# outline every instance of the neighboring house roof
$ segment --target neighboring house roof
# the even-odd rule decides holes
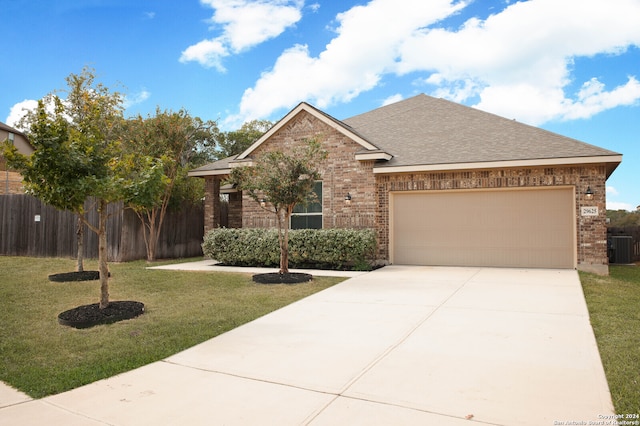
[[[35,147],[31,143],[24,133],[4,123],[0,122],[0,131],[14,134],[20,137],[25,147],[20,146],[18,147],[20,151],[24,154],[29,154],[35,151]],[[0,138],[0,142],[2,142],[2,138]]]
[[[356,155],[357,160],[379,160],[374,167],[374,173],[385,173],[504,167],[516,167],[596,163],[607,164],[607,175],[611,174],[623,158],[621,154],[584,143],[580,141],[449,101],[421,94],[414,97],[392,104],[340,121],[304,102],[297,106],[245,151],[236,157],[232,157],[201,167],[190,172],[191,177],[228,173],[233,165],[250,160],[250,154],[301,111],[306,111],[356,142],[363,147]]]
[[[334,129],[348,137],[363,147],[366,152],[381,152],[378,148],[361,136],[358,132],[353,130],[337,119],[305,102],[302,102],[279,121],[244,152],[238,155],[237,159],[242,160],[246,158],[258,147],[266,141],[292,118],[301,112],[304,111],[310,114]]]
[[[7,124],[0,122],[0,130],[4,130],[10,132],[18,134],[22,134],[20,131],[7,125]]]

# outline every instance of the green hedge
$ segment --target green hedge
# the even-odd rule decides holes
[[[376,235],[374,230],[337,229],[305,230],[289,230],[289,259],[290,267],[306,267],[330,269],[370,269],[374,258],[376,245]],[[205,255],[224,264],[238,266],[278,266],[280,258],[277,230],[256,228],[220,228],[207,232],[202,247]]]

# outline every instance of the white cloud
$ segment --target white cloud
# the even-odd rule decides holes
[[[315,13],[316,12],[320,9],[321,5],[318,3],[314,3],[308,6],[311,11]]]
[[[127,109],[135,105],[142,103],[148,99],[151,95],[151,93],[145,89],[143,89],[136,93],[129,95],[125,96],[123,102],[123,108]]]
[[[14,105],[10,110],[9,115],[5,121],[6,124],[12,127],[16,128],[20,130],[25,130],[18,127],[19,122],[28,112],[36,109],[38,104],[37,100],[26,100],[26,99]]]
[[[403,100],[403,96],[400,94],[395,94],[391,96],[390,96],[387,98],[382,102],[382,106],[384,106],[398,102],[402,100]]]
[[[619,194],[617,190],[612,186],[607,186],[606,189],[606,194],[608,195],[612,195],[614,196]]]
[[[222,27],[222,34],[212,39],[203,40],[185,49],[180,58],[181,62],[195,61],[206,67],[213,67],[223,72],[222,58],[241,52],[272,38],[276,37],[302,18],[301,10],[304,4],[304,0],[261,0],[257,1],[243,0],[200,0],[204,4],[210,6],[215,11],[210,21],[214,28]]]
[[[360,94],[378,85],[383,75],[393,70],[401,42],[409,37],[417,28],[434,23],[454,13],[462,7],[460,3],[452,4],[451,0],[373,0],[365,6],[356,6],[336,17],[338,24],[337,35],[317,57],[312,57],[306,45],[297,45],[283,52],[270,71],[263,73],[253,88],[247,89],[242,98],[239,114],[228,119],[240,122],[252,119],[268,117],[274,110],[291,107],[303,100],[312,102],[322,109],[337,102],[347,102]]]
[[[449,98],[457,101],[474,96],[481,97],[477,107],[533,124],[539,124],[552,119],[564,119],[587,118],[606,109],[630,104],[640,99],[640,92],[636,78],[630,77],[627,83],[609,92],[592,79],[574,99],[565,94],[565,89],[571,81],[571,69],[574,57],[589,57],[599,54],[619,54],[629,45],[640,45],[640,28],[637,24],[637,18],[640,14],[640,3],[632,0],[620,0],[605,4],[596,0],[565,0],[561,2],[550,0],[533,0],[514,4],[482,21],[475,19],[468,20],[463,27],[455,31],[436,28],[421,30],[402,44],[398,72],[405,73],[414,71],[437,73],[441,90],[450,90]],[[473,82],[471,91],[468,82]]]
[[[617,106],[630,105],[634,104],[640,97],[640,82],[633,77],[629,77],[628,81],[625,85],[617,87],[613,90],[608,92],[604,90],[605,85],[596,78],[593,78],[584,84],[578,94],[578,100],[569,104],[565,110],[563,118],[568,119],[588,118],[603,111]]]
[[[606,205],[606,209],[609,210],[620,210],[635,211],[636,207],[628,203],[609,201],[607,201]]]
[[[334,103],[347,102],[362,92],[380,85],[385,75],[421,74],[431,94],[460,102],[478,99],[476,107],[532,124],[540,124],[547,121],[586,118],[610,108],[634,104],[640,100],[640,83],[633,75],[617,87],[607,88],[600,77],[577,83],[584,86],[578,93],[566,93],[573,78],[574,58],[621,54],[630,46],[640,46],[640,27],[637,23],[640,7],[638,0],[614,0],[607,2],[596,0],[530,0],[511,4],[485,19],[471,18],[458,28],[440,27],[438,22],[466,8],[467,0],[372,0],[365,5],[356,6],[336,17],[336,36],[318,56],[311,56],[306,45],[296,45],[284,51],[271,69],[263,73],[255,85],[245,91],[236,120],[268,117],[277,110],[291,107],[303,100],[312,102],[322,108]]]
[[[217,39],[212,40],[204,40],[190,46],[185,50],[182,53],[180,60],[182,62],[196,61],[207,68],[214,67],[222,72],[226,69],[222,66],[221,59],[229,55],[228,49],[223,42]]]

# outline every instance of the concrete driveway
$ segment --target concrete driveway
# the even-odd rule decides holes
[[[147,425],[182,424],[197,425],[455,425],[484,424],[507,425],[557,425],[561,422],[588,422],[613,414],[612,404],[577,273],[571,270],[544,270],[389,266],[351,279],[160,362],[65,393],[34,401],[21,401],[0,409],[0,424],[97,425]]]

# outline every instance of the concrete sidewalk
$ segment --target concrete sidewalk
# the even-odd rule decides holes
[[[501,425],[553,425],[562,422],[588,422],[613,413],[611,400],[577,273],[570,270],[542,270],[389,266],[350,279],[162,361],[58,395],[0,408],[0,424],[32,425],[159,425],[172,424],[221,425],[468,425],[473,423]]]
[[[201,260],[201,261],[178,263],[152,267],[146,269],[161,269],[170,270],[193,271],[218,272],[235,272],[257,274],[255,273],[278,272],[278,268],[268,268],[246,267],[227,266],[219,265],[217,261],[213,260]],[[313,275],[320,276],[347,277],[355,277],[366,273],[367,272],[351,271],[321,270],[295,269],[290,269],[290,272],[296,272],[309,273]]]

